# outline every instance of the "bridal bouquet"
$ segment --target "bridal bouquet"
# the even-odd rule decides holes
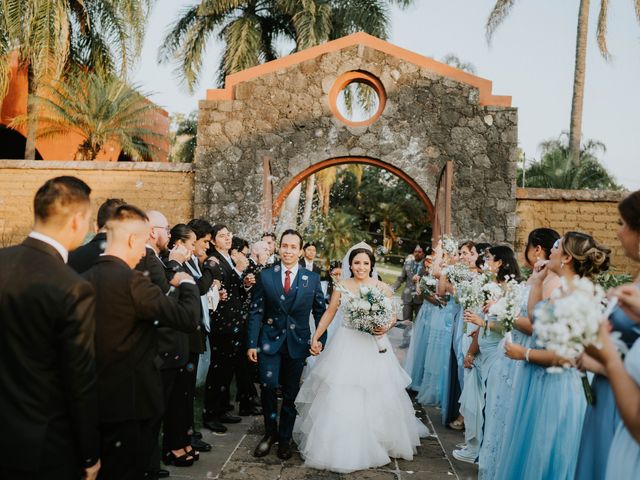
[[[554,292],[550,302],[540,304],[536,307],[534,331],[538,337],[537,341],[538,345],[552,351],[569,360],[573,360],[584,351],[584,345],[592,344],[598,346],[598,335],[605,308],[605,293],[602,287],[593,283],[589,279],[575,277],[572,283],[562,279],[562,287]]]
[[[385,296],[381,291],[374,287],[368,286],[361,286],[357,296],[351,296],[346,306],[344,325],[350,328],[370,334],[374,335],[380,353],[385,353],[386,349],[381,342],[382,336],[375,335],[374,330],[381,327],[386,327],[391,323],[394,310],[391,299]]]
[[[490,306],[488,311],[489,315],[494,316],[497,322],[502,324],[505,335],[505,339],[508,344],[512,342],[511,332],[515,326],[515,322],[521,310],[522,300],[525,290],[524,286],[511,278],[501,289],[501,294],[497,300]]]

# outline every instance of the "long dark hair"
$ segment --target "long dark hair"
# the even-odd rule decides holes
[[[527,242],[524,253],[525,260],[531,265],[535,264],[528,257],[528,249],[531,247],[535,247],[540,246],[545,253],[545,258],[549,258],[553,246],[556,241],[561,238],[560,234],[555,230],[548,228],[538,228],[533,230],[529,233]]]
[[[498,281],[503,282],[509,278],[520,279],[520,269],[513,250],[509,246],[503,245],[499,245],[488,248],[487,252],[493,256],[495,261],[501,261],[501,264],[496,275]]]
[[[169,249],[173,248],[178,240],[184,241],[188,240],[191,235],[196,233],[188,225],[184,224],[176,224],[171,228],[170,233],[170,239],[168,245]]]
[[[365,253],[369,258],[371,264],[371,268],[369,274],[370,277],[372,277],[374,268],[376,262],[374,254],[368,249],[364,248],[357,248],[352,250],[349,256],[349,266],[351,273],[351,277],[353,277],[353,272],[351,268],[354,259],[358,254]]]

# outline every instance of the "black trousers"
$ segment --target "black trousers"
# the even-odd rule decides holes
[[[300,381],[305,362],[305,358],[295,359],[290,357],[285,342],[281,350],[274,355],[259,354],[258,365],[261,381],[261,396],[266,435],[277,436],[280,442],[290,442],[297,413],[294,402],[300,388]],[[283,398],[280,414],[279,427],[277,411],[278,402],[276,392],[279,383]]]
[[[153,436],[153,426],[157,419],[148,419],[100,424],[101,438],[101,466],[98,476],[98,480],[138,480],[143,478],[149,464],[153,444],[156,440]]]
[[[188,424],[189,430],[188,434],[191,435],[195,429],[194,414],[194,404],[196,392],[196,388],[197,374],[200,356],[200,353],[190,352],[187,367],[188,380],[187,385],[187,410],[186,417]]]
[[[252,365],[242,350],[241,353],[241,357],[238,361],[236,373],[236,381],[238,389],[237,394],[237,399],[240,409],[251,409],[258,395],[254,382],[254,374],[252,370]]]
[[[187,365],[170,371],[163,371],[163,375],[167,375],[167,383],[171,383],[171,389],[167,392],[168,400],[165,404],[165,413],[163,419],[163,451],[178,450],[183,448],[191,443],[190,435],[187,434],[190,427],[188,416],[188,401],[189,375],[187,371]]]
[[[6,467],[0,466],[0,480],[79,480],[84,477],[82,468],[79,465],[79,459],[73,449],[62,451],[54,446],[52,442],[48,442],[46,436],[40,456],[35,456],[34,461],[40,465],[39,471],[27,471],[15,469],[12,467]],[[22,467],[34,467],[31,465],[25,465]]]
[[[211,363],[207,374],[205,394],[205,410],[202,417],[206,421],[218,418],[226,413],[226,408],[230,401],[230,396],[229,392],[232,379],[237,372],[240,362],[244,360],[244,345],[243,341],[244,335],[212,332],[209,337],[211,349]]]

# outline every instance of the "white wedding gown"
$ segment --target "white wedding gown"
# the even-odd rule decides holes
[[[339,322],[325,350],[319,355],[304,382],[296,399],[297,415],[293,435],[307,467],[344,473],[387,465],[392,457],[412,460],[421,437],[429,436],[429,431],[415,415],[413,404],[405,390],[412,381],[400,365],[386,336],[381,340],[386,343],[387,353],[379,353],[377,344],[373,336],[341,325],[342,312],[346,296],[343,292],[340,308],[334,320]]]

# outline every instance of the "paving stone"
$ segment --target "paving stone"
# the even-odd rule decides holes
[[[250,464],[239,462],[229,462],[225,467],[218,477],[219,480],[277,480],[281,478],[282,466],[280,465]]]

